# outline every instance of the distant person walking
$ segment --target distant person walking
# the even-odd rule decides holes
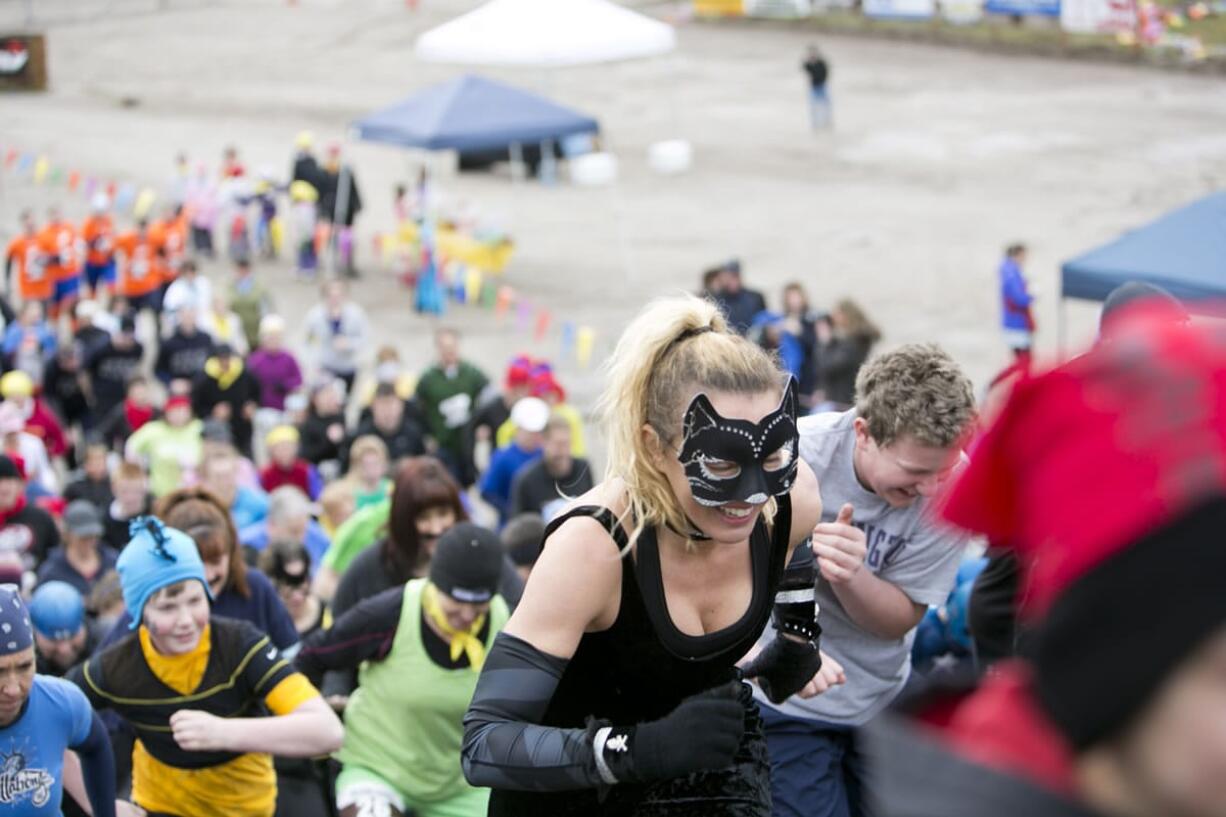
[[[832,129],[833,123],[832,108],[827,88],[830,70],[828,63],[815,44],[808,48],[807,57],[801,66],[808,78],[810,88],[809,107],[812,130],[816,131]]]
[[[1036,326],[1032,311],[1034,297],[1030,292],[1024,273],[1027,251],[1025,245],[1019,243],[1008,246],[998,271],[1002,308],[1002,328],[1007,342],[1020,366],[1029,368],[1033,338]]]

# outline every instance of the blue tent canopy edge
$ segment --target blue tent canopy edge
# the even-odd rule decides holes
[[[1147,225],[1127,233],[1115,240],[1068,261],[1062,265],[1061,292],[1064,297],[1102,301],[1118,286],[1129,281],[1142,281],[1161,286],[1180,300],[1193,301],[1226,297],[1226,191],[1220,191],[1170,213]]]
[[[513,144],[530,144],[558,140],[579,134],[599,132],[599,125],[594,118],[560,105],[538,95],[474,75],[467,75],[430,87],[394,105],[368,115],[351,124],[359,139],[433,150],[480,151],[506,147]]]

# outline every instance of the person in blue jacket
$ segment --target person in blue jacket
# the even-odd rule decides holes
[[[0,759],[0,816],[59,817],[65,782],[71,776],[70,789],[81,795],[81,787],[96,817],[116,816],[114,761],[106,730],[83,693],[72,682],[37,674],[33,630],[29,614],[16,585],[0,585]],[[71,748],[80,760],[80,775],[65,773],[65,751]]]
[[[1018,363],[1023,366],[1029,366],[1034,333],[1036,327],[1032,312],[1033,296],[1030,292],[1024,274],[1027,250],[1025,245],[1019,243],[1008,246],[998,271],[1002,308],[1002,327],[1006,340]]]

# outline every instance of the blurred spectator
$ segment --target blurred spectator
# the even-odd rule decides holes
[[[64,499],[70,503],[76,500],[86,500],[101,512],[105,512],[114,498],[111,485],[108,460],[109,448],[104,442],[90,442],[85,447],[80,475],[68,484],[64,492]]]
[[[571,454],[577,458],[586,457],[587,453],[583,421],[580,412],[566,401],[565,391],[557,380],[550,366],[546,363],[538,362],[534,368],[531,396],[541,398],[550,408],[551,414],[563,418],[567,423],[571,432]],[[511,440],[509,435],[505,440],[500,432],[499,439],[499,448]],[[513,434],[513,423],[504,424],[504,430],[510,430]]]
[[[186,209],[191,215],[191,242],[193,251],[203,257],[211,260],[216,257],[213,235],[220,208],[218,190],[210,176],[207,166],[202,163],[196,167],[195,175],[188,186]],[[210,301],[206,298],[203,303],[207,305]]]
[[[98,643],[110,632],[125,610],[121,587],[117,572],[110,572],[101,577],[86,600],[86,609],[93,618],[87,618],[87,625],[90,630],[90,639],[92,643]]]
[[[250,354],[247,361],[248,369],[260,386],[259,407],[284,411],[286,397],[302,385],[303,379],[297,359],[284,345],[285,321],[278,315],[267,315],[261,320],[259,334],[259,347]]]
[[[276,538],[259,555],[258,567],[271,580],[301,639],[324,627],[327,611],[324,604],[311,592],[312,557],[301,542]]]
[[[312,387],[310,404],[306,420],[300,428],[302,458],[318,466],[326,462],[341,462],[342,447],[346,440],[346,433],[341,392],[344,384],[330,377]]]
[[[526,584],[532,568],[539,556],[544,539],[546,524],[540,514],[528,512],[519,514],[508,521],[501,532],[500,537],[506,551],[516,570]]]
[[[583,494],[593,488],[593,478],[588,461],[571,456],[571,428],[564,418],[554,414],[545,425],[541,459],[523,467],[512,479],[509,517],[534,512],[547,520],[552,518],[558,509],[572,498]]]
[[[349,298],[348,289],[344,282],[333,280],[321,285],[321,301],[308,311],[304,320],[307,341],[316,367],[340,379],[345,383],[347,393],[352,392],[360,357],[369,341],[368,319],[364,310]]]
[[[319,209],[321,221],[331,225],[330,233],[339,259],[339,271],[349,277],[357,277],[354,255],[353,224],[363,206],[352,166],[342,167],[339,145],[331,145],[328,149],[319,187]]]
[[[269,497],[267,514],[265,519],[239,531],[240,542],[254,556],[263,551],[270,542],[281,541],[295,542],[304,546],[311,557],[313,566],[318,564],[331,543],[319,524],[312,519],[312,505],[305,495],[295,487],[286,485],[272,492]]]
[[[489,468],[480,483],[480,493],[482,498],[499,512],[500,526],[509,518],[512,482],[520,470],[540,457],[544,430],[550,417],[549,407],[539,398],[528,397],[522,399],[512,408],[512,420],[516,429],[513,443],[500,449],[492,456]]]
[[[510,362],[505,373],[501,391],[483,399],[472,416],[469,431],[470,445],[474,451],[477,443],[487,443],[495,450],[499,445],[497,438],[503,426],[509,422],[511,409],[519,399],[530,395],[532,390],[533,360],[527,356],[519,355]],[[469,453],[470,460],[473,452]]]
[[[268,504],[267,497],[260,491],[240,485],[238,481],[238,455],[232,450],[212,453],[200,465],[200,487],[211,494],[229,511],[232,523],[237,531],[263,520],[266,516]]]
[[[230,345],[239,355],[245,355],[250,350],[242,322],[238,315],[231,310],[228,303],[223,295],[218,294],[214,296],[211,307],[206,315],[203,327],[216,344],[224,343]]]
[[[41,382],[46,366],[56,350],[56,339],[53,327],[44,319],[43,305],[38,302],[29,302],[22,305],[18,319],[6,327],[2,345],[5,364],[9,367],[23,371],[35,381]]]
[[[130,316],[124,316],[120,322],[119,331],[95,352],[86,362],[93,398],[93,412],[95,417],[106,417],[117,406],[123,402],[129,381],[138,371],[144,352],[143,346],[135,339],[135,320]]]
[[[386,446],[378,436],[368,435],[355,440],[350,450],[350,468],[344,479],[352,486],[356,511],[385,501],[391,488],[391,483],[388,477],[390,463]]]
[[[880,338],[880,333],[857,304],[848,298],[837,303],[828,321],[819,320],[816,325],[818,341],[818,391],[821,396],[821,409],[840,411],[850,407],[855,402],[855,382],[861,367],[867,359],[873,346]]]
[[[343,523],[353,516],[356,510],[356,501],[352,484],[347,480],[335,480],[325,486],[319,498],[320,511],[319,522],[326,535],[331,539]]]
[[[217,344],[212,357],[208,358],[202,371],[197,374],[192,391],[193,408],[198,417],[220,420],[229,424],[236,448],[245,456],[251,456],[252,450],[253,418],[258,405],[260,385],[246,368],[241,357],[227,344]]]
[[[1032,309],[1034,299],[1028,287],[1024,272],[1027,254],[1027,247],[1021,243],[1008,246],[998,270],[999,285],[1002,308],[1002,328],[1007,343],[1018,361],[1028,367],[1036,324]]]
[[[54,495],[58,493],[58,479],[47,456],[46,448],[42,440],[24,430],[25,424],[20,409],[9,401],[0,402],[0,448],[7,455],[20,463],[25,478],[33,492],[31,498],[46,495]]]
[[[44,443],[48,456],[53,459],[63,457],[68,451],[68,442],[63,428],[55,415],[40,398],[35,395],[34,381],[24,371],[14,370],[0,376],[0,397],[17,407],[25,421],[25,431],[40,439]]]
[[[811,128],[815,131],[831,129],[833,123],[832,108],[827,88],[829,76],[829,67],[827,61],[815,45],[810,45],[805,60],[802,64],[809,86],[809,108]]]
[[[95,645],[94,640],[87,626],[85,600],[77,588],[62,581],[43,581],[33,593],[28,609],[30,619],[34,632],[38,674],[62,678],[74,667],[90,655]]]
[[[152,393],[148,382],[143,375],[134,374],[127,383],[125,399],[111,410],[109,414],[99,418],[95,432],[96,436],[107,444],[110,449],[122,451],[131,435],[159,416],[159,412],[152,402]]]
[[[246,348],[254,348],[260,341],[260,321],[264,320],[264,316],[272,312],[272,296],[257,278],[249,263],[240,260],[234,267],[234,280],[229,283],[229,307],[243,324],[243,333],[246,338]]]
[[[102,309],[98,301],[84,300],[78,303],[75,310],[76,326],[73,339],[80,349],[82,360],[87,361],[110,340],[110,328],[104,325],[110,321],[110,315]]]
[[[154,373],[160,381],[178,393],[185,393],[212,353],[213,341],[209,335],[199,330],[197,313],[193,307],[185,307],[179,310],[172,334],[161,342],[154,365]]]
[[[128,439],[124,448],[125,456],[129,459],[146,464],[150,478],[150,488],[155,496],[160,497],[183,485],[188,475],[200,465],[202,454],[202,422],[193,418],[190,398],[178,394],[167,399],[163,417],[146,423]]]
[[[740,260],[734,259],[717,268],[718,273],[713,282],[714,288],[714,300],[728,319],[730,326],[739,333],[745,334],[751,325],[755,316],[766,309],[765,299],[759,292],[743,288],[741,274]]]
[[[815,393],[817,386],[817,342],[816,327],[817,317],[810,308],[808,297],[802,285],[797,282],[791,282],[784,287],[782,298],[784,330],[798,341],[801,353],[798,368],[792,372],[797,378],[801,404],[806,409],[811,409],[816,403]]]
[[[52,549],[60,544],[60,536],[54,520],[45,510],[27,502],[25,476],[11,457],[0,454],[0,578],[6,583],[22,584],[22,575],[26,572],[32,573]]]
[[[91,415],[85,385],[83,358],[79,342],[61,344],[46,369],[42,386],[42,393],[49,409],[61,419],[68,428],[83,427],[95,420]]]
[[[293,159],[291,171],[291,181],[303,181],[309,184],[317,190],[321,189],[323,172],[312,151],[314,142],[313,135],[306,130],[298,134],[295,140],[295,153]]]
[[[213,419],[203,421],[202,434],[202,449],[201,462],[213,456],[234,457],[236,465],[237,472],[236,483],[240,486],[262,494],[259,471],[251,459],[240,454],[234,447],[234,440],[230,425],[226,422]],[[187,484],[192,485],[198,483],[198,478],[193,477]]]
[[[76,500],[69,503],[63,517],[64,543],[51,551],[37,571],[38,581],[42,583],[53,581],[65,582],[75,588],[81,596],[87,596],[102,575],[114,568],[119,553],[101,542],[104,530],[102,513],[87,500]]]
[[[381,383],[377,389],[372,403],[370,416],[360,423],[352,436],[356,438],[373,435],[384,443],[389,461],[394,462],[406,457],[423,455],[426,450],[422,428],[406,414],[406,405],[391,383]]]
[[[465,432],[471,420],[472,412],[489,383],[488,378],[475,366],[460,358],[460,336],[457,330],[443,327],[435,332],[437,360],[419,379],[416,395],[425,415],[426,429],[434,444],[434,454],[445,463],[452,473],[463,486],[471,485],[474,478],[468,456]]]
[[[362,409],[367,409],[373,401],[378,385],[390,383],[403,401],[408,402],[413,398],[416,387],[416,378],[414,374],[406,370],[399,353],[394,346],[381,346],[375,355],[375,369],[372,377],[363,384],[359,391],[358,402]]]
[[[213,289],[210,279],[199,272],[197,265],[189,259],[183,262],[178,276],[167,288],[162,306],[163,317],[171,322],[170,329],[184,310],[195,312],[196,327],[207,327],[207,317],[213,303]]]
[[[103,542],[112,549],[119,551],[126,545],[130,538],[130,524],[133,519],[152,512],[153,497],[149,489],[149,480],[145,470],[136,462],[123,462],[111,473],[111,483],[114,499],[104,513],[104,527]]]
[[[270,493],[285,485],[294,486],[312,500],[317,499],[322,488],[322,481],[316,468],[299,457],[299,433],[294,427],[282,425],[271,430],[264,441],[270,463],[261,471],[260,482],[263,490]]]

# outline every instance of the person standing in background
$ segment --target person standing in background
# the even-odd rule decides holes
[[[331,279],[321,287],[322,301],[308,312],[305,319],[307,341],[312,349],[317,367],[345,382],[347,396],[352,392],[360,357],[369,340],[368,329],[369,323],[365,311],[348,297],[348,289],[344,282]]]
[[[811,126],[814,131],[827,130],[833,128],[833,120],[831,104],[827,88],[829,76],[829,65],[815,44],[808,48],[807,56],[802,67],[807,76],[809,84],[809,106]]]
[[[319,207],[321,220],[331,225],[331,239],[334,243],[339,272],[350,278],[359,277],[354,262],[353,226],[358,214],[363,207],[353,168],[342,166],[339,144],[329,146],[321,177]]]
[[[1029,368],[1033,338],[1036,326],[1032,311],[1034,297],[1030,292],[1024,273],[1027,254],[1027,247],[1019,242],[1008,246],[998,271],[1002,308],[1002,327],[1007,343],[1014,354],[1016,362],[1024,368]]]
[[[465,431],[471,419],[473,410],[489,383],[488,378],[475,366],[461,359],[459,346],[460,336],[456,329],[444,327],[435,332],[435,344],[438,357],[437,362],[423,373],[418,383],[416,394],[425,416],[427,431],[435,447],[434,455],[443,461],[462,486],[470,486],[474,480],[473,467],[468,457]]]

